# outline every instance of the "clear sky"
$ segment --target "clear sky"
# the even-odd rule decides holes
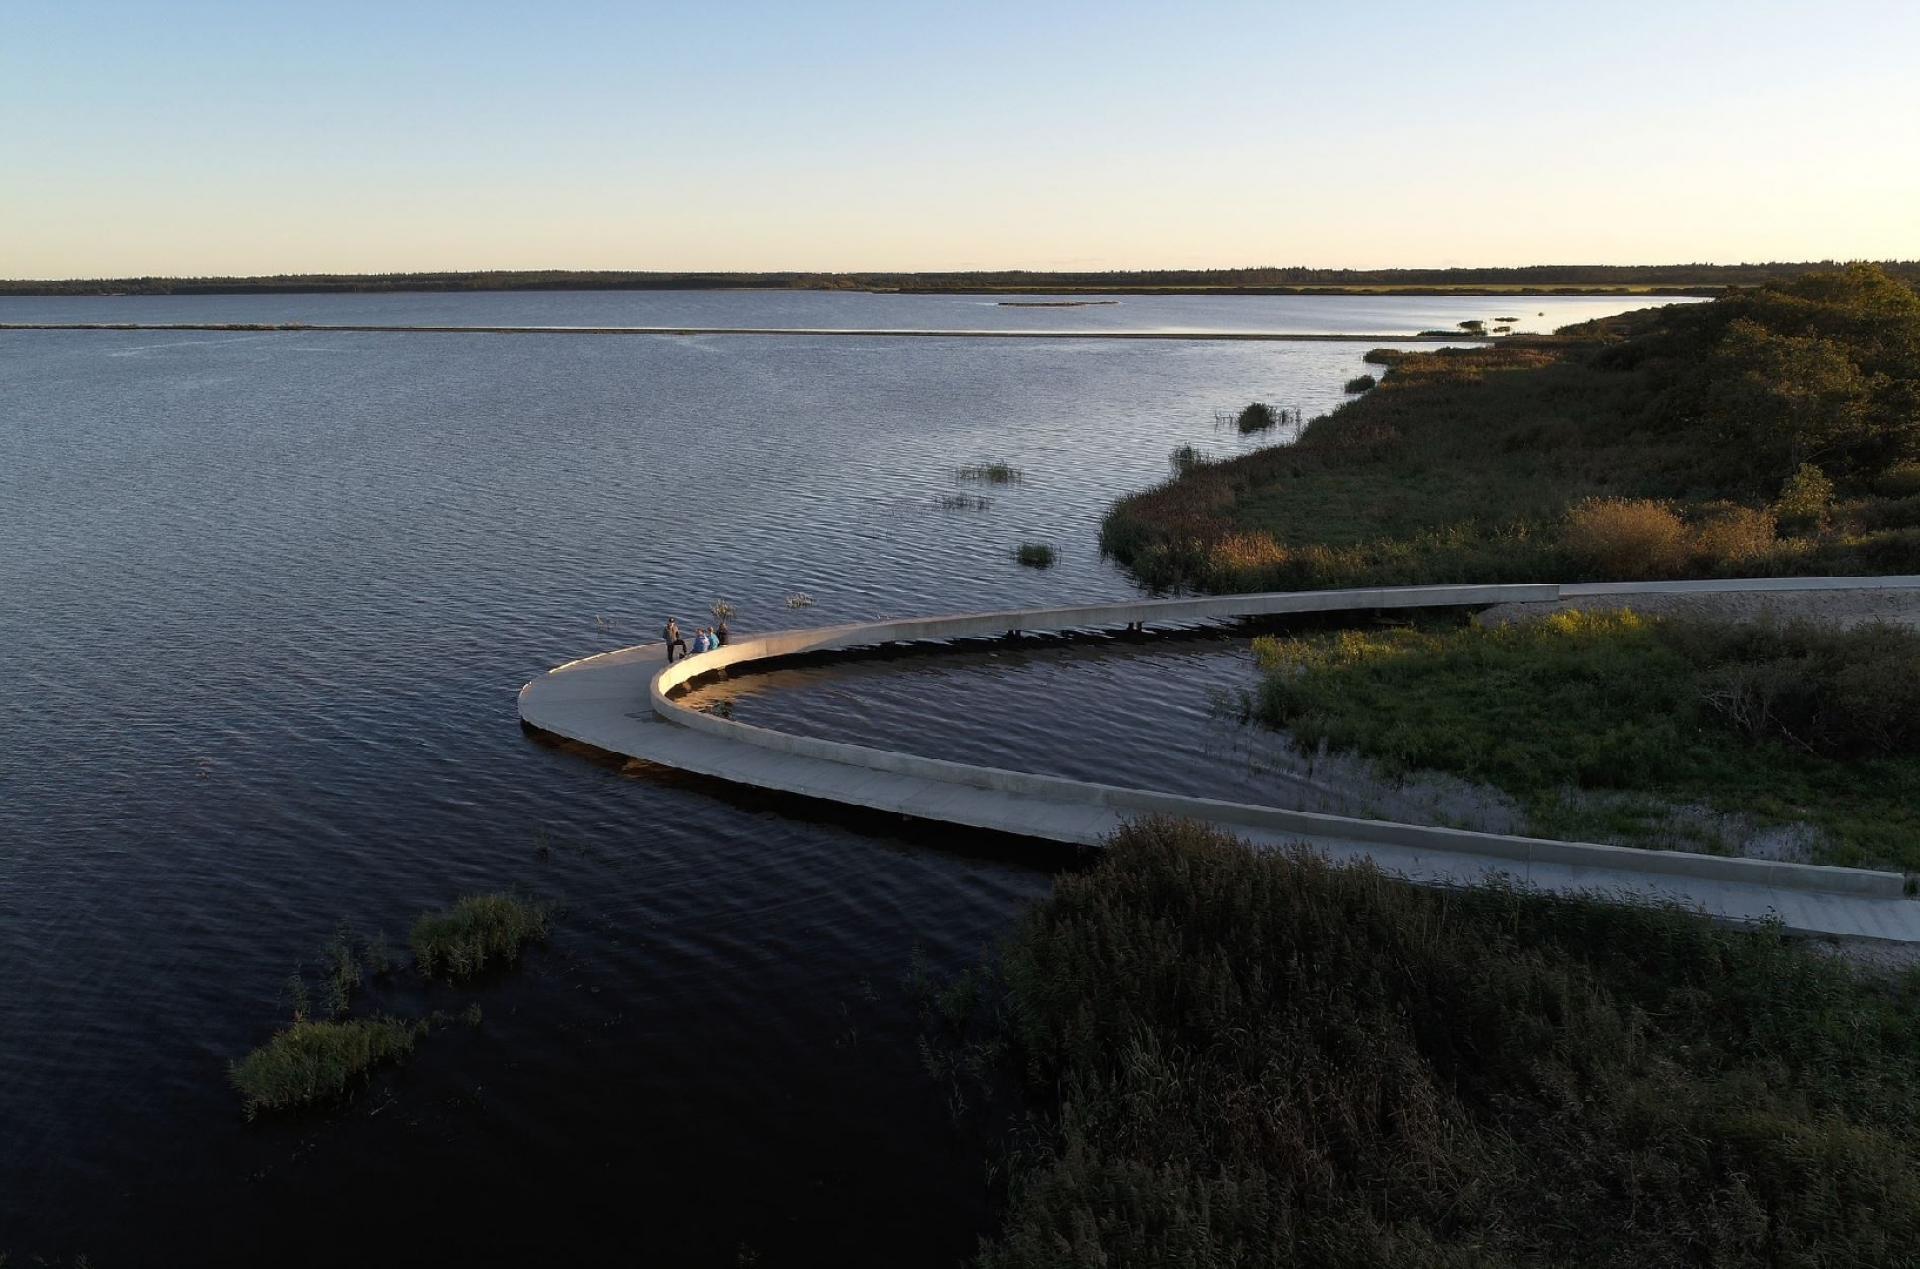
[[[1133,268],[1303,264],[1351,267],[1920,257],[1920,2],[1638,0],[1421,3],[872,3],[575,3],[568,0],[351,2],[0,0],[0,277],[494,268],[763,269]]]

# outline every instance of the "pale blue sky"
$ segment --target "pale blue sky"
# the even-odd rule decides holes
[[[1920,3],[1894,3],[1266,4],[962,4],[236,3],[0,2],[0,276],[505,268],[881,269],[1494,264],[1920,256]]]

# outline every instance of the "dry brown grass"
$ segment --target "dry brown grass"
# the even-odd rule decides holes
[[[1710,570],[1731,568],[1761,560],[1773,553],[1776,547],[1777,525],[1775,516],[1769,511],[1731,504],[1711,509],[1689,532],[1689,552],[1696,566]]]
[[[1637,580],[1672,576],[1683,567],[1687,553],[1687,527],[1677,512],[1667,503],[1645,499],[1595,498],[1577,503],[1568,513],[1564,532],[1566,543],[1575,558],[1607,577]]]

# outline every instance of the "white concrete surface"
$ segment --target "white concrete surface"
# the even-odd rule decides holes
[[[797,736],[686,709],[670,699],[674,687],[732,665],[794,654],[905,641],[987,637],[1013,630],[1089,629],[1312,611],[1360,611],[1556,600],[1579,595],[1633,593],[1630,587],[1545,585],[1393,588],[1205,597],[878,622],[758,636],[667,666],[661,644],[628,648],[563,665],[522,687],[519,712],[528,725],[599,749],[754,786],[933,820],[1077,844],[1095,844],[1126,819],[1145,814],[1171,814],[1213,822],[1263,845],[1300,842],[1334,858],[1366,857],[1415,881],[1458,885],[1501,874],[1543,889],[1627,894],[1677,901],[1732,920],[1776,919],[1795,932],[1920,942],[1920,903],[1906,899],[1900,874],[1538,839],[1309,813],[1078,781]],[[1683,586],[1700,592],[1920,588],[1920,577],[1779,579],[1644,584],[1648,594]]]

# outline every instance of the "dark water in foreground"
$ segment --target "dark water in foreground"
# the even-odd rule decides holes
[[[865,820],[582,758],[524,736],[512,710],[517,685],[554,662],[647,638],[667,611],[691,625],[714,597],[734,602],[742,629],[1128,595],[1131,584],[1097,555],[1093,530],[1111,497],[1160,478],[1177,443],[1230,453],[1247,444],[1211,417],[1256,396],[1314,414],[1335,404],[1364,347],[909,341],[0,333],[0,888],[0,1252],[90,1257],[95,1265],[617,1261],[716,1264],[948,1264],[968,1254],[989,1219],[985,1153],[917,1067],[914,1012],[899,985],[916,945],[939,967],[974,959],[1063,861],[1036,846]],[[286,1015],[280,984],[344,918],[402,941],[410,917],[463,891],[520,885],[566,905],[553,941],[517,970],[469,988],[371,996],[362,1012],[483,1009],[483,1025],[436,1032],[408,1065],[335,1113],[245,1124],[224,1070]],[[955,465],[994,458],[1026,471],[987,511],[942,512]],[[437,319],[540,321],[553,297],[433,297]],[[1062,567],[1022,571],[1007,553],[1023,537],[1056,542]],[[754,321],[756,296],[726,296],[730,321]],[[1097,767],[1100,735],[1068,736]]]

